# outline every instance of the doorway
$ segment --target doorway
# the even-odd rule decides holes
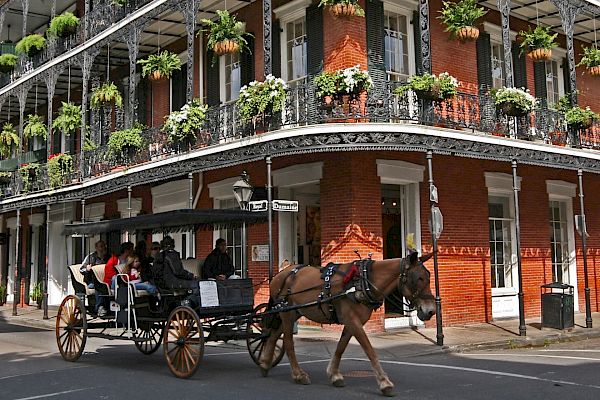
[[[420,231],[418,227],[418,184],[406,184],[402,185],[390,184],[381,184],[381,201],[383,244],[383,253],[384,259],[401,258],[407,254],[406,237],[410,234],[414,234],[416,247],[420,249]],[[420,323],[406,305],[406,302],[398,288],[385,298],[384,305],[386,324],[386,328],[413,326]]]

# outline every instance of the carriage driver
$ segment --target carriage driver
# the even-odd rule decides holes
[[[227,245],[225,239],[219,238],[216,242],[215,248],[206,258],[202,271],[202,279],[209,279],[224,280],[233,275],[235,270],[230,257],[227,253]]]

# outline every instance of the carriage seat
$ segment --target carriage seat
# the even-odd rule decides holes
[[[69,268],[72,280],[72,284],[76,292],[77,293],[85,291],[85,295],[94,295],[96,290],[88,288],[84,280],[84,275],[80,272],[81,264],[75,264],[68,267]]]
[[[99,287],[95,285],[102,285],[105,289],[100,291],[105,292],[109,295],[114,296],[114,292],[108,284],[104,283],[104,278],[105,274],[104,270],[105,268],[105,264],[100,264],[92,266],[92,270],[95,277],[94,284],[97,289]],[[120,264],[116,266],[119,273],[123,273],[125,265],[124,264]]]
[[[186,259],[181,261],[184,269],[198,277],[202,276],[201,275],[202,268],[204,264],[205,259]]]

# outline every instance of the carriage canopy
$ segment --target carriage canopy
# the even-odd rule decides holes
[[[168,233],[204,229],[238,228],[244,223],[251,224],[266,222],[267,216],[265,212],[252,212],[243,210],[201,209],[184,209],[160,213],[141,215],[134,217],[93,222],[66,224],[62,234],[66,236],[77,235],[94,235],[114,231],[132,232],[151,231],[155,233]]]

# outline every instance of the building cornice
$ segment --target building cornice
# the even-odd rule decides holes
[[[521,164],[573,170],[581,169],[588,172],[600,174],[600,152],[560,147],[518,140],[410,124],[370,124],[329,124],[307,127],[284,129],[201,149],[188,153],[127,169],[56,190],[7,199],[0,202],[0,212],[39,206],[51,203],[60,203],[96,197],[99,193],[104,194],[122,190],[128,187],[154,183],[183,176],[189,173],[211,170],[262,160],[269,154],[273,158],[301,154],[332,152],[367,151],[386,151],[425,152],[429,149],[438,154],[509,162],[515,160]]]

